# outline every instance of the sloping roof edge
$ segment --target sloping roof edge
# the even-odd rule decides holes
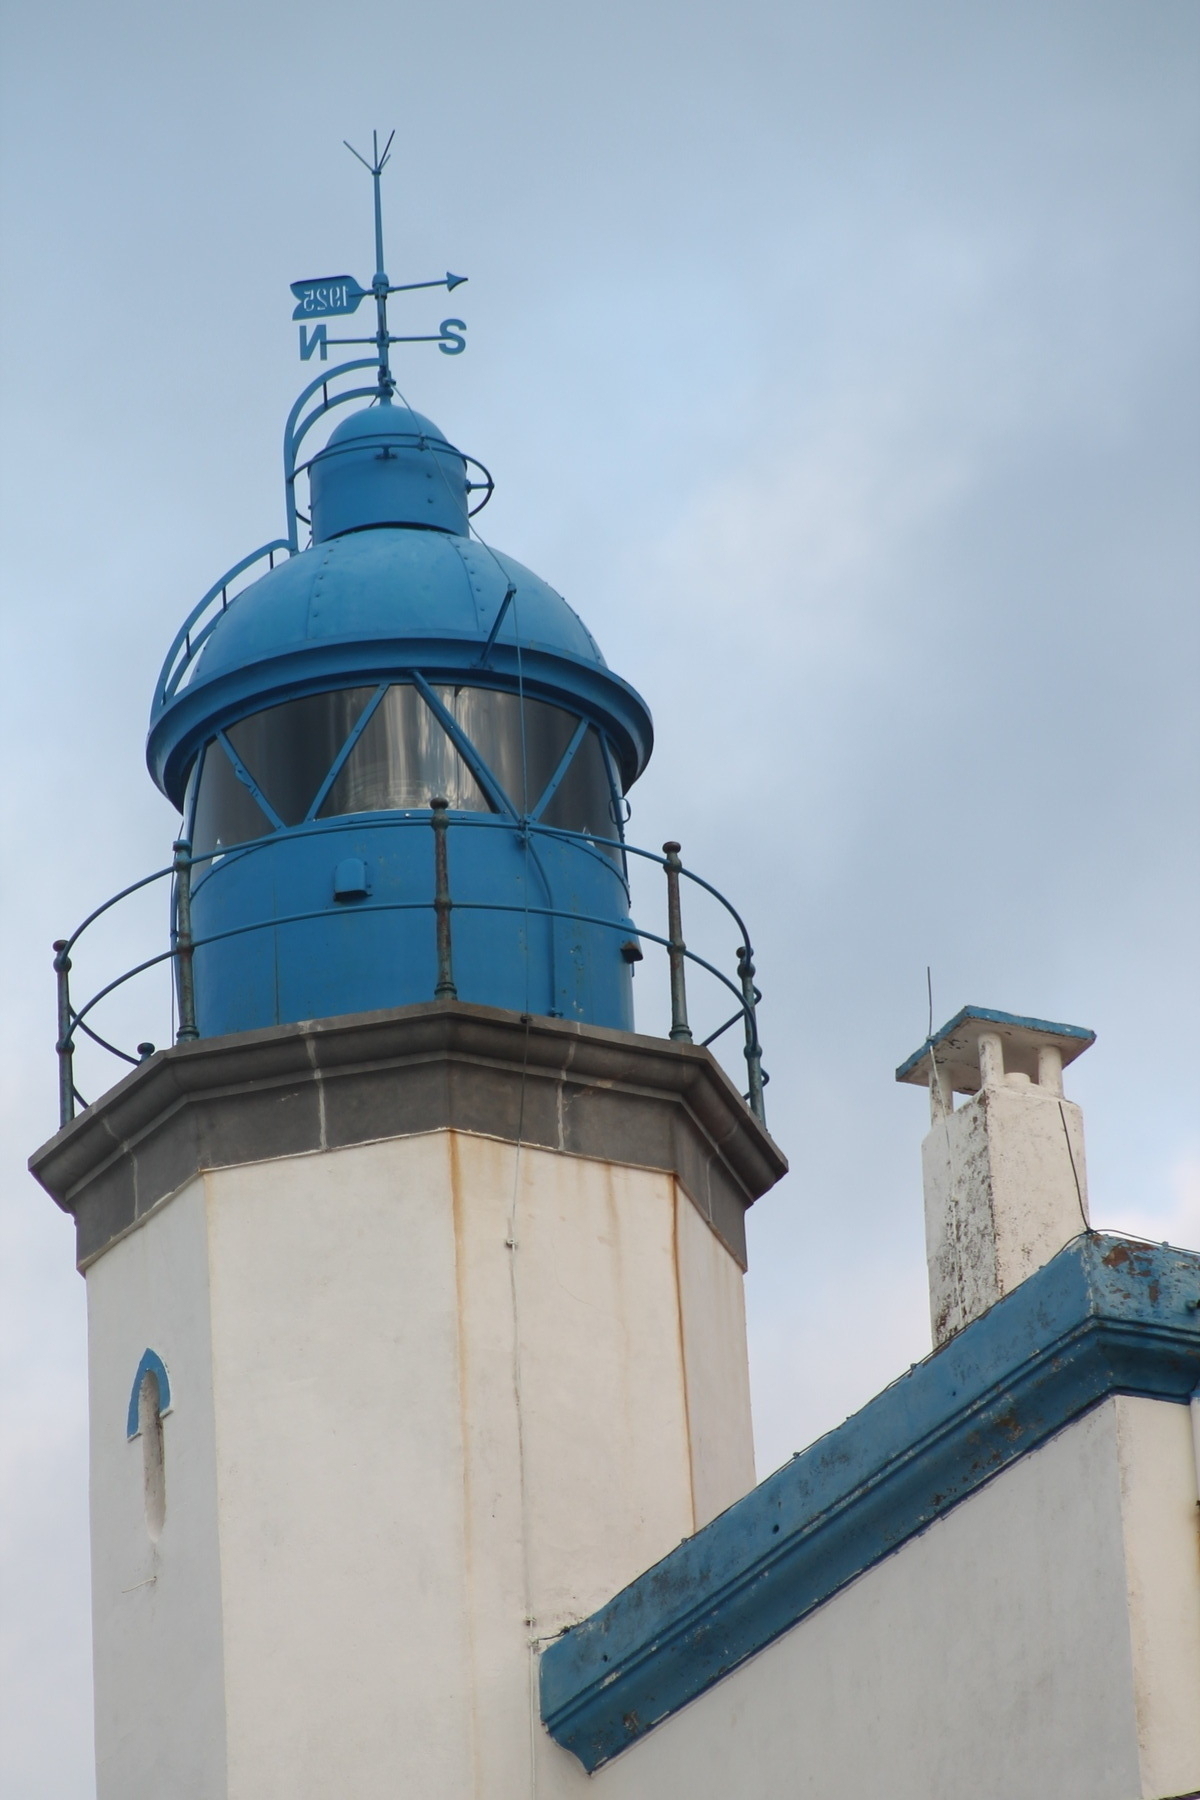
[[[802,1452],[546,1650],[541,1660],[542,1717],[551,1735],[591,1772],[696,1697],[1020,1458],[1115,1392],[1185,1403],[1200,1380],[1200,1254],[1090,1232],[1074,1241],[1029,1279],[833,1431]]]

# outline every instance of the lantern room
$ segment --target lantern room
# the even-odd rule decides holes
[[[196,1022],[202,1036],[429,1000],[438,981],[431,905],[434,801],[445,801],[448,895],[454,910],[454,984],[461,998],[528,1012],[632,1029],[631,967],[637,956],[622,843],[623,796],[648,761],[653,733],[645,702],[608,668],[591,634],[561,596],[528,569],[470,536],[469,509],[476,467],[431,421],[382,393],[344,419],[307,463],[295,454],[301,437],[345,397],[324,378],[311,412],[290,423],[285,470],[290,515],[312,527],[307,547],[284,540],[264,551],[269,566],[230,600],[226,586],[172,646],[155,698],[147,754],[155,781],[182,810],[190,850]],[[307,473],[310,513],[299,510],[296,482]]]

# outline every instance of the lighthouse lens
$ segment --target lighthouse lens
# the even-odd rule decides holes
[[[196,855],[203,858],[269,834],[279,822],[289,828],[315,817],[424,809],[442,795],[456,812],[496,812],[502,793],[516,814],[557,829],[610,840],[621,836],[608,762],[598,730],[564,708],[508,690],[442,684],[434,687],[430,704],[411,683],[397,683],[384,690],[368,687],[330,691],[285,702],[236,722],[207,747],[200,768],[192,827]]]
[[[286,826],[303,822],[333,761],[375,690],[370,686],[322,693],[290,701],[253,715],[228,728],[227,735],[249,773]]]
[[[403,810],[428,807],[433,796],[445,796],[453,810],[487,813],[492,810],[477,781],[440,724],[414,686],[398,685],[391,687],[371,717],[318,813],[318,818],[358,812]]]
[[[563,758],[580,723],[577,716],[553,705],[508,691],[485,687],[436,687],[435,694],[474,745],[520,815],[532,813]]]
[[[611,840],[620,837],[621,833],[614,817],[614,802],[600,741],[594,727],[589,729],[541,816],[541,822],[549,826]]]
[[[193,855],[197,858],[204,858],[235,845],[261,837],[272,831],[273,826],[237,774],[219,742],[213,741],[205,750],[192,826]]]

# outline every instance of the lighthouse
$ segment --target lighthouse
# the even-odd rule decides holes
[[[647,703],[605,660],[588,627],[548,583],[479,537],[471,519],[494,485],[486,469],[399,394],[393,363],[398,296],[461,281],[394,283],[385,272],[380,182],[388,150],[374,149],[376,275],[294,284],[302,357],[319,362],[284,429],[283,530],[216,582],[180,626],[152,696],[147,766],[182,820],[170,860],[172,940],[146,950],[173,973],[176,1041],[127,1053],[128,1074],[83,1106],[73,1057],[100,1017],[69,985],[80,934],[57,943],[61,1130],[31,1161],[39,1180],[73,1217],[88,1299],[97,1771],[99,1800],[527,1795],[548,1758],[568,1792],[587,1778],[539,1723],[540,1652],[754,1485],[743,1301],[746,1211],[787,1166],[765,1127],[752,946],[736,912],[722,982],[745,1076],[735,1082],[690,1027],[680,847],[663,847],[663,918],[633,921],[624,797],[646,767],[654,737]],[[635,1030],[634,977],[646,983],[653,956],[670,1006],[658,1029]],[[467,327],[454,318],[420,337],[459,355]],[[364,304],[376,327],[365,339],[329,335]],[[325,367],[339,342],[367,352]]]

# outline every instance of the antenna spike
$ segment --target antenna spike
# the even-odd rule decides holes
[[[381,146],[379,130],[372,129],[372,158],[371,162],[346,138],[343,144],[372,177],[375,236],[375,272],[368,291],[349,275],[324,278],[320,281],[291,284],[298,304],[292,318],[306,321],[301,334],[301,358],[307,360],[319,342],[323,361],[327,343],[347,344],[372,343],[376,346],[379,399],[387,401],[397,389],[390,365],[390,348],[393,343],[435,342],[450,355],[463,347],[465,340],[448,326],[460,327],[460,321],[445,321],[443,330],[434,336],[393,336],[388,327],[387,306],[389,294],[444,286],[451,292],[468,279],[449,270],[442,279],[392,284],[385,270],[381,180],[398,131],[392,127]],[[326,338],[324,323],[317,325],[310,340],[307,334],[307,320],[353,313],[368,293],[375,303],[377,329],[371,338]]]

